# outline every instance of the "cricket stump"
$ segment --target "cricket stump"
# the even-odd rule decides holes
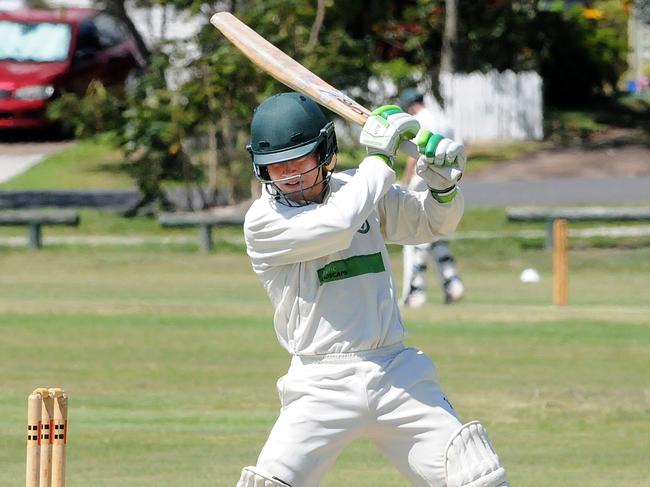
[[[65,460],[67,437],[67,395],[61,388],[51,388],[49,391],[54,403],[53,408],[53,428],[51,432],[52,437],[51,446],[51,453],[52,457],[51,464],[51,487],[65,487]]]
[[[52,436],[51,432],[53,424],[53,399],[48,389],[42,389],[41,429],[40,442],[40,472],[39,487],[50,487],[51,481],[52,440]]]
[[[40,475],[40,444],[42,396],[37,388],[28,398],[27,444],[26,465],[26,487],[38,487]]]
[[[67,440],[67,394],[60,388],[36,388],[28,398],[27,450],[26,455],[26,487],[65,487],[65,451]]]

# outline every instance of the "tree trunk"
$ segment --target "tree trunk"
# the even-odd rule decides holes
[[[132,35],[136,43],[137,48],[145,62],[148,64],[150,59],[151,53],[144,40],[131,19],[126,9],[125,0],[105,0],[104,2],[107,10],[121,20],[125,25]]]
[[[225,193],[228,204],[235,204],[234,189],[235,183],[232,179],[232,164],[235,158],[235,134],[233,134],[232,123],[230,116],[230,108],[228,105],[228,101],[226,100],[221,114],[220,121],[222,140],[222,146],[224,155],[223,166],[226,168],[229,175],[228,187],[223,189]]]
[[[202,63],[201,68],[203,75],[203,84],[207,100],[209,115],[207,123],[208,149],[207,161],[208,165],[208,182],[210,197],[210,203],[214,204],[216,197],[218,186],[218,172],[219,158],[217,137],[218,129],[215,119],[218,115],[218,104],[209,82],[210,78],[209,66],[205,63]]]
[[[445,0],[445,21],[441,57],[441,64],[440,71],[444,73],[452,73],[456,70],[458,37],[458,27],[457,0]]]
[[[314,49],[318,41],[318,37],[324,21],[326,5],[325,4],[325,0],[318,0],[317,5],[317,13],[313,24],[310,33],[309,40],[305,48],[305,52],[309,52]]]

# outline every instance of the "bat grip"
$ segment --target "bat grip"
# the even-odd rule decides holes
[[[409,140],[405,140],[399,147],[400,152],[401,152],[408,156],[418,159],[421,155],[416,144]],[[442,167],[435,170],[441,174],[447,179],[451,181],[457,182],[460,178],[463,173],[454,167]]]

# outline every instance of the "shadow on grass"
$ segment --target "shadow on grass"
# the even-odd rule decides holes
[[[650,148],[650,103],[647,99],[628,95],[622,95],[613,97],[594,97],[588,104],[582,105],[555,107],[547,107],[544,120],[546,137],[560,147],[577,146],[586,150],[608,148],[618,148],[629,145],[644,145]]]
[[[60,142],[73,140],[74,138],[63,131],[55,127],[46,127],[48,128],[34,129],[6,129],[0,130],[0,143],[27,143],[50,142]]]

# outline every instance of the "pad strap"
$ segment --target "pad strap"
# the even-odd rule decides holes
[[[291,487],[289,484],[276,477],[257,468],[257,467],[250,466],[242,469],[242,473],[236,487]]]

